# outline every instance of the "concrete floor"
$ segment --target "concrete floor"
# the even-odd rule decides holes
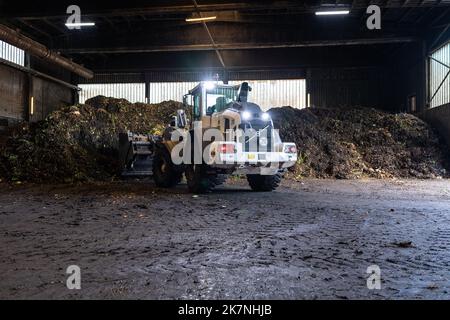
[[[284,182],[284,186],[274,193],[252,193],[242,182],[236,182],[211,194],[192,197],[183,185],[172,191],[157,189],[150,182],[124,182],[78,186],[8,186],[0,183],[0,298],[18,298],[69,299],[73,298],[214,299],[356,299],[450,298],[450,180],[420,181],[346,181],[306,180],[302,183]],[[78,265],[81,269],[81,290],[67,290],[65,269],[70,265]],[[366,268],[377,264],[381,270],[381,290],[368,290]]]

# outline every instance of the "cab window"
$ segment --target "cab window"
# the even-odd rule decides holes
[[[206,112],[209,116],[215,112],[220,112],[224,111],[227,107],[230,102],[236,101],[237,97],[237,89],[233,88],[216,88],[208,91],[207,92],[206,104],[207,104],[206,108]]]

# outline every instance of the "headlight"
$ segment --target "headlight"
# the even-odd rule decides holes
[[[261,119],[265,121],[268,121],[270,119],[270,115],[267,113],[265,112],[261,114]]]
[[[246,111],[245,110],[242,114],[242,118],[243,120],[247,120],[251,119],[252,116],[250,112]]]

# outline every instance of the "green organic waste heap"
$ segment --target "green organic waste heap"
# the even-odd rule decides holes
[[[280,128],[280,134],[284,141],[292,141],[296,143],[299,151],[299,161],[289,176],[297,178],[305,177],[350,179],[361,178],[429,178],[446,177],[448,173],[447,146],[441,142],[437,134],[424,122],[412,114],[391,114],[368,108],[335,109],[319,108],[296,109],[288,107],[270,109],[276,128]]]
[[[49,182],[69,182],[110,179],[118,174],[121,169],[121,165],[118,161],[118,133],[129,131],[144,133],[159,134],[175,114],[177,109],[183,109],[182,103],[171,101],[155,104],[131,103],[123,99],[116,99],[99,96],[86,101],[86,104],[68,107],[54,112],[48,116],[46,120],[31,125],[23,124],[13,129],[9,138],[0,148],[0,178],[9,181]]]
[[[344,109],[311,108],[298,109],[285,107],[274,108],[269,111],[284,141],[296,142],[299,152],[299,162],[288,174],[289,178],[300,179],[304,177],[353,179],[366,177],[375,178],[426,178],[447,177],[447,148],[432,129],[424,122],[411,114],[391,114],[371,109],[358,108]],[[46,120],[32,125],[23,124],[13,129],[8,140],[0,140],[0,179],[8,181],[23,181],[56,183],[63,182],[67,183],[90,180],[110,180],[117,176],[122,169],[118,159],[118,134],[129,130],[138,133],[160,134],[177,110],[183,108],[182,104],[172,101],[155,104],[131,103],[125,100],[99,96],[89,100],[85,104],[64,108],[50,114]]]

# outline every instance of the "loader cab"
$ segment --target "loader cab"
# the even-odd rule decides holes
[[[229,107],[233,102],[238,101],[241,86],[236,86],[207,82],[202,82],[193,89],[189,91],[189,94],[185,95],[183,100],[186,107],[192,107],[192,118],[195,122],[201,120],[203,116],[210,116],[214,113],[223,111]]]

